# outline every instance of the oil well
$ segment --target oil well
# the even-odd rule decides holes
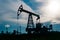
[[[19,15],[23,12],[27,13],[28,15],[29,13],[27,25],[25,32],[26,30],[27,34],[36,34],[43,33],[50,32],[51,29],[52,31],[52,24],[48,26],[50,27],[48,29],[47,27],[42,25],[40,22],[36,22],[36,27],[34,26],[33,17],[34,16],[38,17],[36,19],[36,21],[40,21],[40,16],[39,15],[29,11],[24,9],[22,4],[18,9],[17,15],[17,19],[19,19]],[[32,17],[32,15],[33,15],[33,16]],[[43,26],[43,27],[42,28],[42,26]]]
[[[54,29],[52,27],[54,26],[51,24],[48,26],[43,26],[41,22],[40,24],[40,15],[39,17],[39,15],[29,11],[23,8],[23,5],[20,5],[19,9],[18,7],[17,15],[17,19],[19,19],[20,14],[23,12],[28,13],[26,14],[30,14],[28,16],[28,20],[26,29],[24,30],[28,33],[26,34],[21,34],[21,25],[20,28],[20,34],[18,34],[19,32],[15,30],[14,30],[12,34],[11,34],[7,31],[5,35],[3,31],[2,31],[0,35],[0,39],[3,40],[60,40],[60,32],[52,31]],[[35,24],[36,26],[35,28],[34,24],[33,20],[34,22],[33,17],[34,16],[38,17],[36,19],[36,21],[39,21],[39,22],[35,22],[37,23]],[[16,33],[17,33],[17,34],[16,35]]]

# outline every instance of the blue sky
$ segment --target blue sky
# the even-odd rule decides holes
[[[20,18],[18,21],[18,25],[17,22],[17,18],[16,20],[17,16],[17,12],[18,8],[22,3],[24,9],[28,10],[37,14],[41,15],[41,23],[47,24],[50,25],[48,24],[53,24],[53,29],[59,31],[60,29],[59,25],[60,27],[60,17],[58,17],[54,16],[57,18],[54,19],[53,17],[54,15],[50,16],[52,15],[50,14],[46,15],[46,11],[44,11],[45,7],[46,7],[45,4],[47,4],[47,1],[42,0],[44,1],[40,0],[41,1],[37,0],[39,1],[35,0],[0,0],[0,31],[4,30],[5,31],[6,31],[5,26],[5,25],[9,24],[10,26],[8,30],[11,32],[11,31],[16,30],[17,30],[17,27],[19,31],[19,27],[21,24],[22,28],[22,32],[24,33],[25,31],[26,25],[27,27],[27,22],[28,14],[24,13],[25,12],[21,13]],[[37,18],[34,18],[34,23],[36,20],[35,19]],[[52,16],[50,17],[52,18],[47,18],[49,17]],[[52,21],[50,20],[53,19]],[[48,13],[49,13],[49,12],[48,11]]]

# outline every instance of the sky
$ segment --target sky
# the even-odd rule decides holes
[[[56,31],[60,31],[60,0],[0,0],[0,31],[3,31],[1,30],[6,31],[6,24],[8,27],[8,31],[11,32],[14,30],[17,30],[17,28],[19,32],[20,31],[19,26],[21,26],[22,33],[25,33],[26,25],[27,27],[28,14],[23,12],[20,14],[18,22],[17,19],[17,11],[20,5],[22,4],[24,9],[25,9],[34,13],[40,15],[40,22],[44,24],[42,25],[47,25],[48,27],[51,23],[53,26],[53,30]],[[37,17],[33,16],[34,23],[36,23],[36,18]]]

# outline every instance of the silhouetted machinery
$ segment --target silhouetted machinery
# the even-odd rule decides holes
[[[21,5],[18,10],[17,15],[17,17],[18,19],[21,12],[25,12],[29,14],[28,19],[28,21],[26,31],[28,34],[35,33],[39,33],[45,31],[43,30],[47,31],[48,27],[47,29],[44,25],[43,29],[42,26],[41,28],[42,24],[38,22],[37,24],[36,22],[36,27],[35,29],[34,24],[32,16],[33,15],[37,17],[36,21],[40,19],[40,16],[36,14],[31,12],[24,9],[23,10],[23,6]],[[50,30],[50,28],[48,29]],[[45,29],[44,30],[44,28],[45,28]]]
[[[40,19],[39,15],[35,14],[24,9],[23,9],[22,5],[21,5],[18,10],[17,16],[19,16],[19,12],[22,13],[20,12],[25,12],[29,14],[28,19],[28,21],[26,30],[29,34],[30,33],[34,30],[34,25],[32,15],[36,16],[38,18],[36,20]]]

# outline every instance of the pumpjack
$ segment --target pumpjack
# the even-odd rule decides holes
[[[40,17],[40,16],[36,14],[31,12],[24,9],[23,10],[23,6],[21,5],[18,10],[17,15],[17,17],[18,19],[21,12],[27,12],[25,13],[29,14],[28,19],[26,31],[28,34],[32,34],[36,33],[37,34],[41,33],[45,33],[51,30],[52,30],[52,25],[48,26],[50,27],[48,28],[45,26],[44,25],[42,29],[42,23],[38,22],[37,24],[36,22],[36,27],[35,29],[33,19],[32,15],[36,16],[37,17],[36,21],[39,21]]]
[[[17,14],[17,18],[18,18],[21,12],[25,12],[29,14],[28,19],[26,31],[28,34],[34,32],[35,28],[34,29],[34,24],[32,15],[36,16],[38,18],[35,20],[39,20],[40,18],[40,16],[36,14],[31,12],[24,9],[23,10],[23,6],[21,5],[18,10]]]

